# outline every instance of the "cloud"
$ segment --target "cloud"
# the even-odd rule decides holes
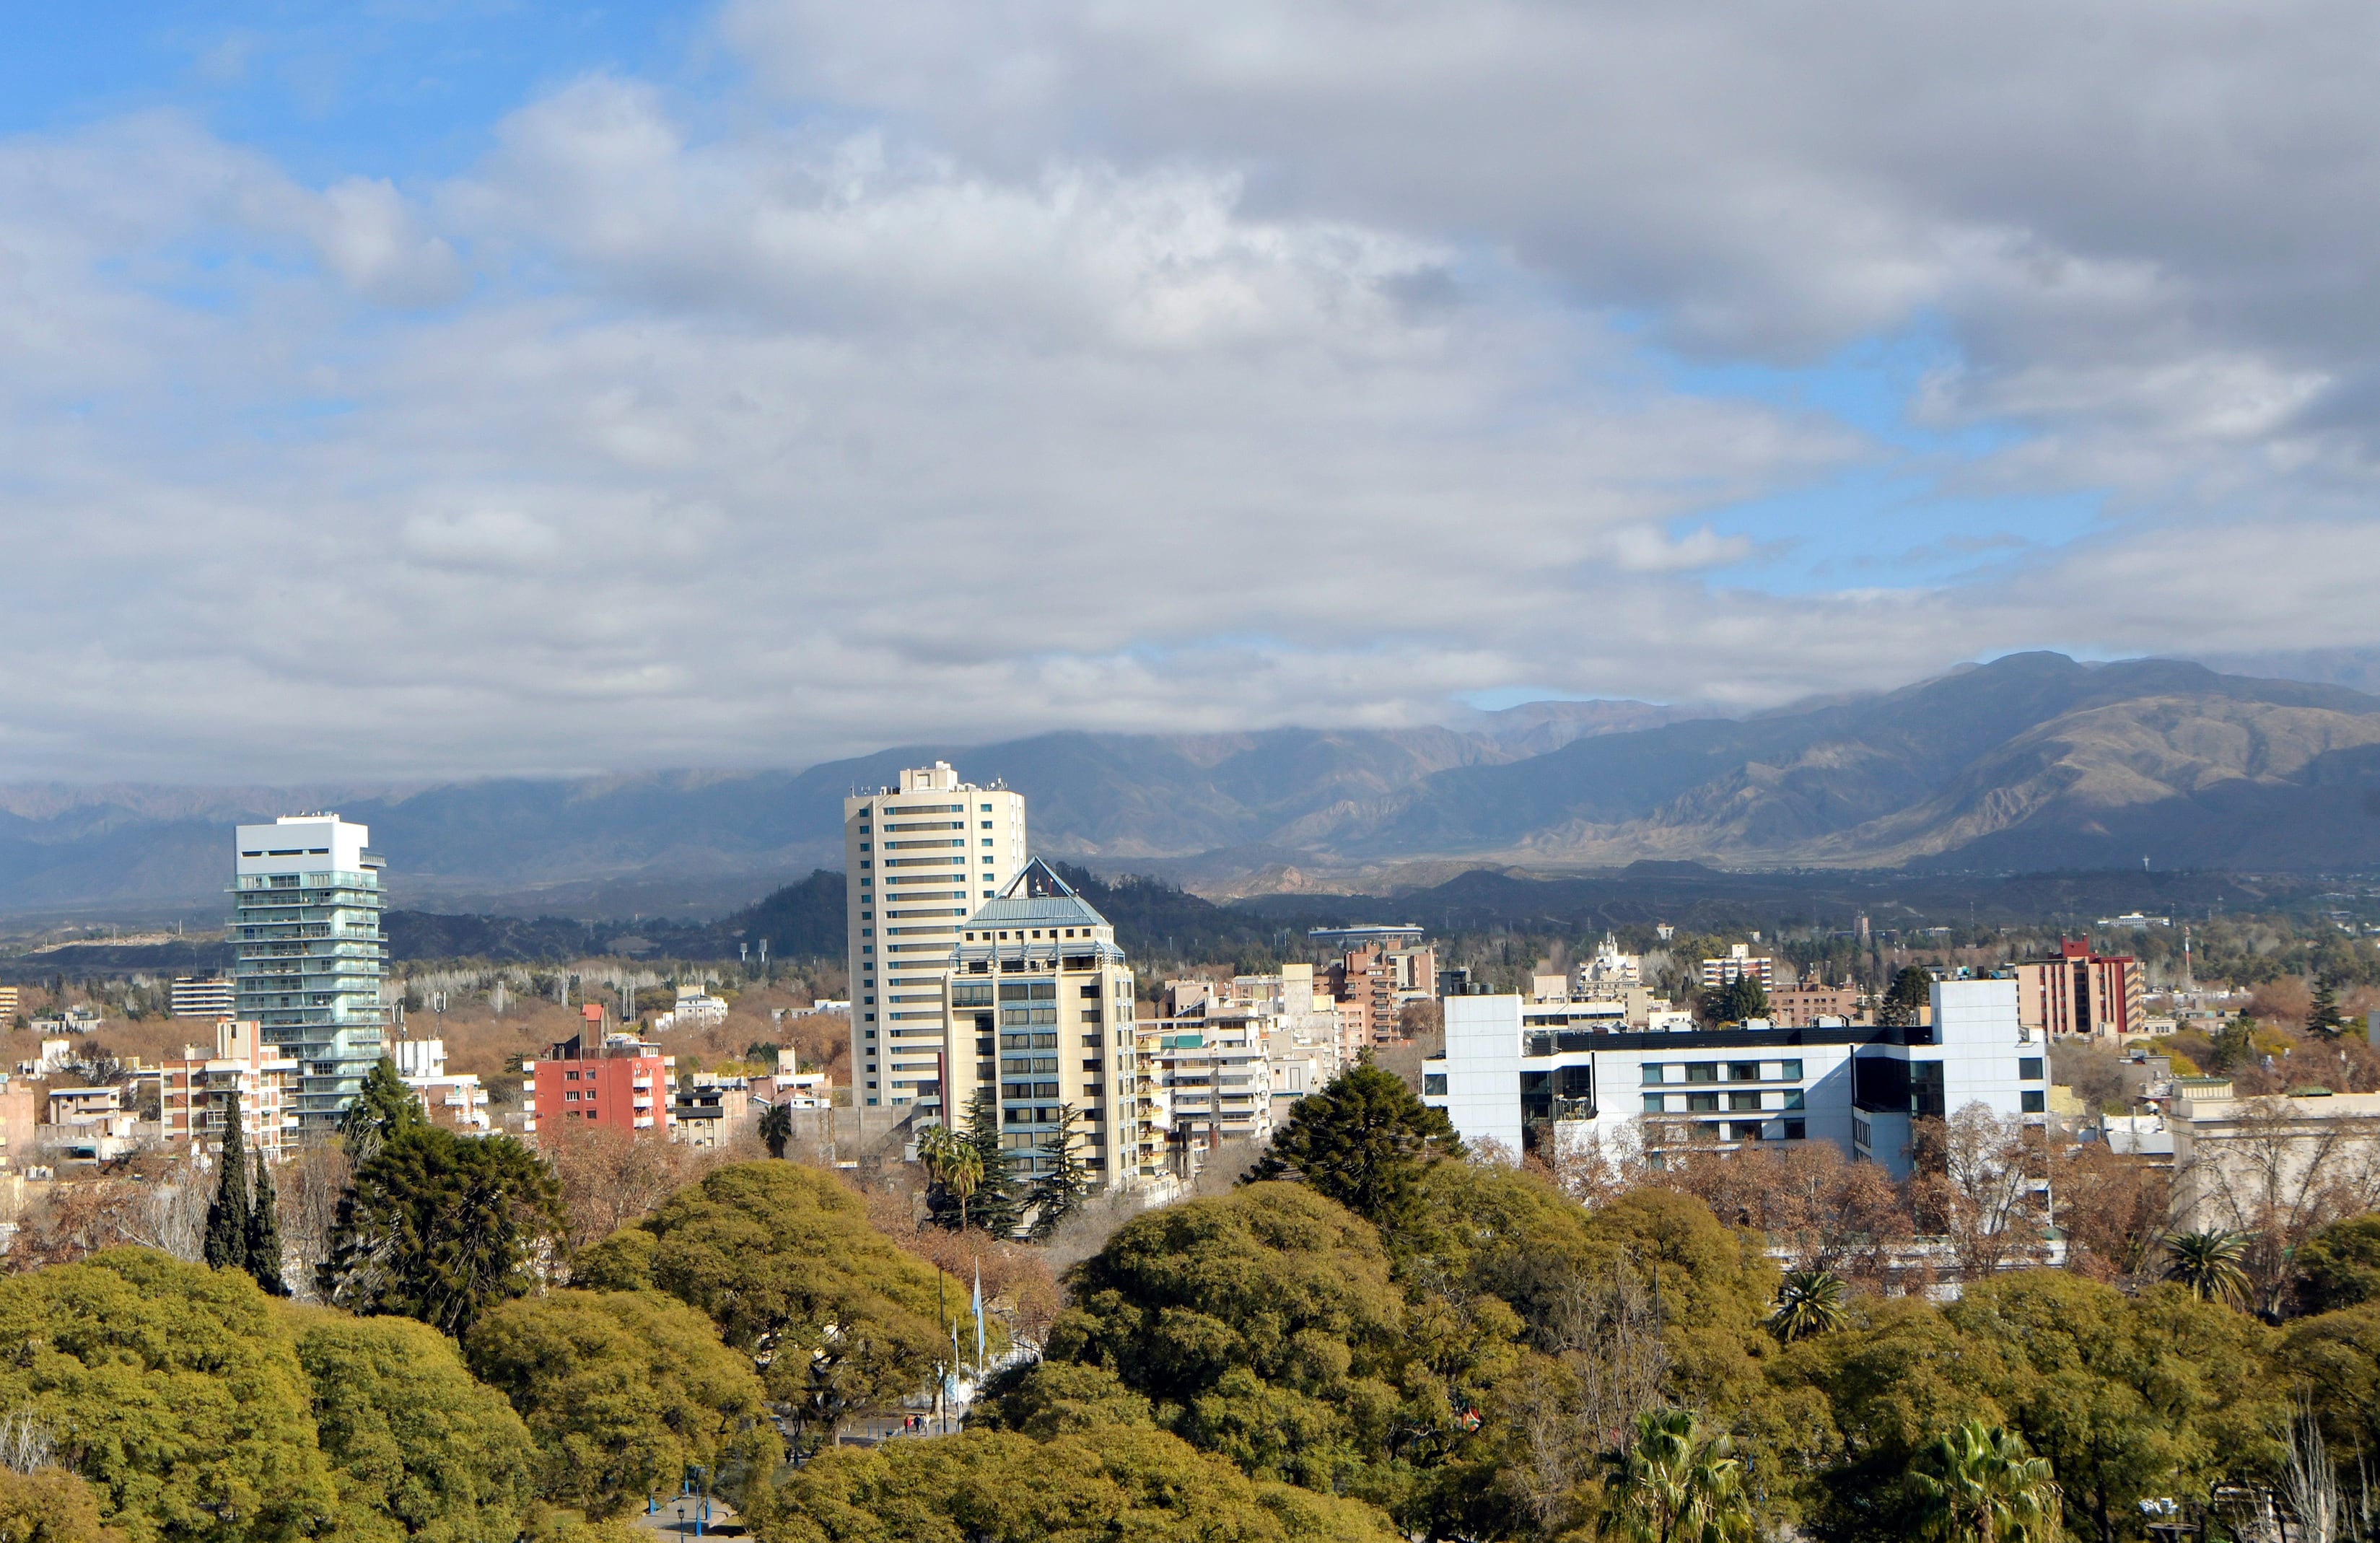
[[[700,103],[617,74],[568,81],[490,125],[488,153],[448,179],[400,186],[358,169],[315,185],[170,115],[0,142],[0,529],[18,589],[69,608],[76,625],[19,629],[0,657],[0,776],[301,778],[808,760],[900,742],[1035,732],[1425,721],[1500,685],[1739,706],[1904,681],[1966,659],[2047,642],[2113,653],[2380,643],[2364,421],[2367,231],[2315,202],[2366,176],[2360,100],[2319,83],[2292,115],[2279,92],[2290,38],[2186,7],[1968,18],[1841,5],[1812,14],[1422,1],[1392,9],[1225,0],[1194,23],[1148,9],[1018,4],[814,6],[749,2],[721,23],[779,95]],[[2089,492],[2107,512],[1958,581],[1766,595],[1732,570],[1757,552],[1720,514],[1882,469],[1961,502]],[[1789,389],[1801,363],[1900,329],[1938,330],[1939,357],[1882,412],[1839,411]],[[2298,216],[2319,253],[2253,233]],[[2333,38],[2361,22],[2314,8],[2296,20]]]

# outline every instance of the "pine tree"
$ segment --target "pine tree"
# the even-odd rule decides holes
[[[2339,1008],[2336,985],[2327,978],[2317,978],[2306,1025],[2306,1031],[2326,1040],[2337,1040],[2347,1026],[2347,1019]]]
[[[418,1098],[398,1075],[393,1057],[382,1057],[365,1077],[356,1099],[342,1116],[341,1130],[351,1160],[358,1165],[369,1159],[383,1141],[398,1132],[428,1123]]]
[[[220,1170],[217,1194],[209,1209],[204,1242],[203,1261],[214,1269],[246,1269],[249,1260],[248,1248],[250,1210],[248,1172],[244,1150],[239,1096],[236,1088],[222,1095],[224,1129],[218,1157]]]
[[[267,1295],[285,1296],[289,1294],[281,1274],[282,1251],[278,1235],[276,1190],[261,1150],[255,1158],[252,1199],[246,1233],[247,1268]]]
[[[979,1088],[969,1112],[965,1138],[978,1152],[981,1170],[978,1185],[969,1206],[973,1221],[996,1237],[1014,1236],[1021,1221],[1022,1207],[1016,1193],[1012,1154],[1002,1144],[999,1124],[999,1109],[991,1087]]]
[[[1059,1126],[1053,1141],[1055,1167],[1037,1176],[1027,1198],[1034,1213],[1030,1235],[1046,1240],[1060,1223],[1078,1208],[1089,1188],[1088,1173],[1074,1148],[1079,1136],[1075,1128],[1079,1116],[1073,1104],[1062,1104],[1060,1110]]]

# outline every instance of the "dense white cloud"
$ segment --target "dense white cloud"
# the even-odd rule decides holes
[[[1415,0],[1390,7],[1233,0],[1198,10],[911,0],[864,7],[737,0],[721,23],[764,84],[731,113],[697,113],[652,83],[599,75],[520,105],[466,174],[407,188],[357,171],[318,188],[173,116],[0,142],[0,519],[16,593],[48,610],[0,655],[0,775],[293,778],[640,765],[789,763],[891,742],[1037,730],[1412,722],[1508,684],[1737,705],[1902,680],[1966,657],[2041,644],[2105,653],[2379,643],[2380,543],[2370,526],[2374,230],[2358,220],[2380,164],[2380,123],[2330,56],[2371,26],[2359,11],[2300,6],[2292,29],[2192,6],[1959,14],[1844,3],[1821,11]],[[2107,516],[2060,546],[1978,536],[1967,578],[1783,597],[1754,588],[1768,551],[1724,511],[1886,466],[1967,500],[2104,493]],[[1912,330],[1944,339],[1906,412],[1952,449],[1903,450],[1784,394],[1686,384],[1645,342],[1705,364],[1795,365]]]

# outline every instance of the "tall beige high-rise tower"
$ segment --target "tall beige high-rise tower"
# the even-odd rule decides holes
[[[855,1106],[905,1105],[938,1095],[944,1038],[944,985],[965,918],[1005,888],[1027,861],[1026,800],[1018,792],[965,783],[947,762],[901,772],[899,785],[845,798],[847,954],[850,972],[852,1084]]]

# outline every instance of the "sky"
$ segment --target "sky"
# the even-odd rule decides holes
[[[989,740],[1054,728],[1154,732],[1419,723],[1538,697],[1633,698],[1736,711],[1907,681],[2018,650],[2231,657],[2380,646],[2380,95],[2368,88],[2380,10],[2326,0],[1926,7],[1900,1],[1605,0],[884,0],[537,6],[434,0],[327,6],[161,3],[10,8],[0,83],[0,781],[275,782],[805,763],[898,743]]]

